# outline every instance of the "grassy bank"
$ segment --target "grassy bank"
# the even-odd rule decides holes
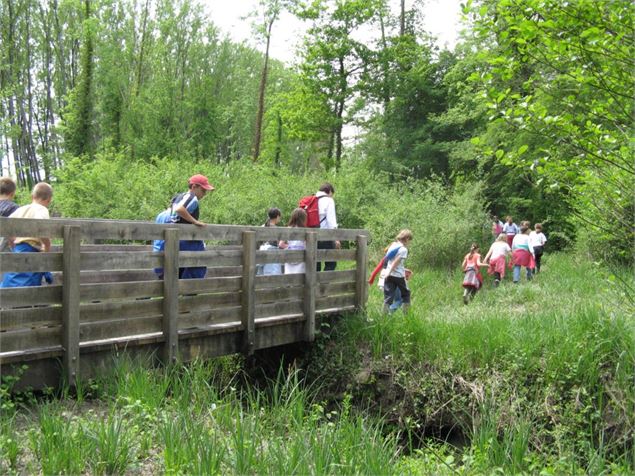
[[[381,295],[373,288],[366,316],[347,316],[327,326],[313,347],[292,368],[286,367],[264,385],[254,386],[243,372],[241,358],[228,358],[165,369],[119,358],[114,373],[79,387],[77,395],[23,396],[22,400],[1,395],[0,470],[4,473],[89,474],[405,474],[628,474],[634,471],[635,385],[634,323],[623,298],[602,269],[566,255],[547,255],[542,273],[532,282],[491,288],[489,281],[469,306],[462,305],[461,274],[428,270],[418,271],[412,280],[413,305],[409,314],[380,315]]]
[[[334,401],[349,393],[357,404],[383,416],[386,423],[421,442],[421,452],[408,462],[427,471],[488,472],[496,467],[506,473],[535,472],[541,469],[570,473],[630,472],[634,467],[633,441],[635,425],[635,377],[634,320],[627,312],[626,301],[604,271],[593,264],[564,255],[549,255],[542,271],[532,282],[515,285],[508,281],[495,290],[489,279],[470,306],[461,302],[461,274],[424,270],[416,274],[412,281],[413,304],[409,314],[380,315],[381,295],[378,289],[372,290],[368,316],[342,321],[307,361],[310,378],[324,383]],[[451,466],[427,467],[426,449],[434,440],[452,462]],[[444,441],[467,445],[458,452]],[[439,458],[430,459],[431,465],[439,464]]]

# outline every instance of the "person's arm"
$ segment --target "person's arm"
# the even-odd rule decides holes
[[[401,260],[401,256],[397,255],[393,261],[387,273],[388,276],[391,275],[395,268],[397,267]]]
[[[51,243],[50,238],[47,238],[41,237],[40,240],[42,244],[42,251],[45,252],[49,252],[51,248]]]
[[[206,224],[203,222],[195,219],[189,212],[182,204],[179,204],[174,207],[173,211],[178,215],[189,223],[199,226],[203,226]]]
[[[278,243],[278,248],[282,249],[286,249],[288,248],[288,244],[287,241],[281,240]]]
[[[336,216],[335,203],[332,197],[326,207],[326,221],[328,229],[337,229],[338,227]],[[341,249],[341,242],[336,239],[335,244],[336,249]]]
[[[464,259],[461,266],[463,271],[467,270],[466,269],[467,261],[468,259],[467,254],[464,258]]]

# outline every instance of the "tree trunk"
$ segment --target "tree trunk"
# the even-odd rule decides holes
[[[400,36],[404,36],[405,34],[405,0],[401,0],[400,17]]]
[[[253,150],[253,160],[256,161],[259,159],[261,138],[262,125],[264,114],[264,102],[267,79],[268,71],[269,52],[272,26],[274,21],[272,18],[268,25],[266,41],[266,47],[264,63],[262,71],[259,89],[258,110],[256,119],[254,143]]]

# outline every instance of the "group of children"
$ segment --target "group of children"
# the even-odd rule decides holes
[[[15,218],[48,219],[49,215],[48,209],[53,197],[53,189],[48,183],[42,182],[36,184],[32,190],[31,203],[20,207],[14,201],[16,189],[16,183],[9,177],[0,177],[0,216]],[[50,251],[51,243],[48,237],[14,237],[4,239],[0,238],[0,252],[11,251],[18,253],[46,252]],[[47,272],[10,272],[4,274],[0,283],[0,287],[6,288],[11,287],[34,286],[40,286],[43,280],[52,283],[52,275]]]
[[[464,303],[467,305],[484,283],[479,267],[488,267],[488,274],[494,276],[494,287],[498,287],[505,275],[505,270],[507,266],[513,269],[512,281],[517,285],[520,281],[522,267],[526,268],[526,280],[531,280],[536,273],[540,272],[541,264],[541,259],[547,239],[543,233],[541,223],[536,223],[532,232],[529,221],[522,221],[519,228],[513,221],[512,217],[508,216],[504,224],[495,216],[493,220],[492,229],[494,241],[484,259],[482,261],[478,244],[473,243],[469,253],[464,257],[462,268],[464,273],[463,286],[464,290],[463,297]]]

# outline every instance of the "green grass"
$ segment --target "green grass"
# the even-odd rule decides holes
[[[455,438],[458,432],[468,444],[468,451],[460,450],[451,470],[477,472],[497,468],[506,473],[534,472],[538,468],[557,468],[561,471],[600,474],[635,469],[633,441],[635,434],[635,323],[621,292],[607,272],[592,263],[565,255],[546,255],[543,271],[532,281],[514,285],[508,280],[494,289],[489,278],[472,303],[466,306],[462,303],[461,272],[418,271],[411,282],[412,304],[409,313],[381,314],[382,296],[377,288],[371,290],[368,314],[343,320],[321,345],[323,349],[309,357],[317,363],[308,367],[313,379],[323,379],[333,396],[342,390],[341,381],[353,382],[346,391],[370,405],[402,431],[435,438]],[[408,459],[411,466],[418,460]]]
[[[242,374],[240,358],[230,357],[165,368],[153,366],[151,358],[117,358],[113,371],[94,382],[82,382],[74,399],[66,392],[36,404],[32,398],[9,400],[4,383],[0,427],[0,472],[7,473],[79,474],[629,474],[635,470],[635,384],[634,324],[620,291],[602,269],[566,255],[546,255],[543,272],[531,283],[505,284],[495,290],[489,281],[468,307],[462,303],[461,274],[423,269],[412,278],[413,304],[408,314],[381,315],[381,294],[372,289],[367,315],[346,316],[324,332],[305,356],[300,371],[283,371],[264,384],[254,385]]]

